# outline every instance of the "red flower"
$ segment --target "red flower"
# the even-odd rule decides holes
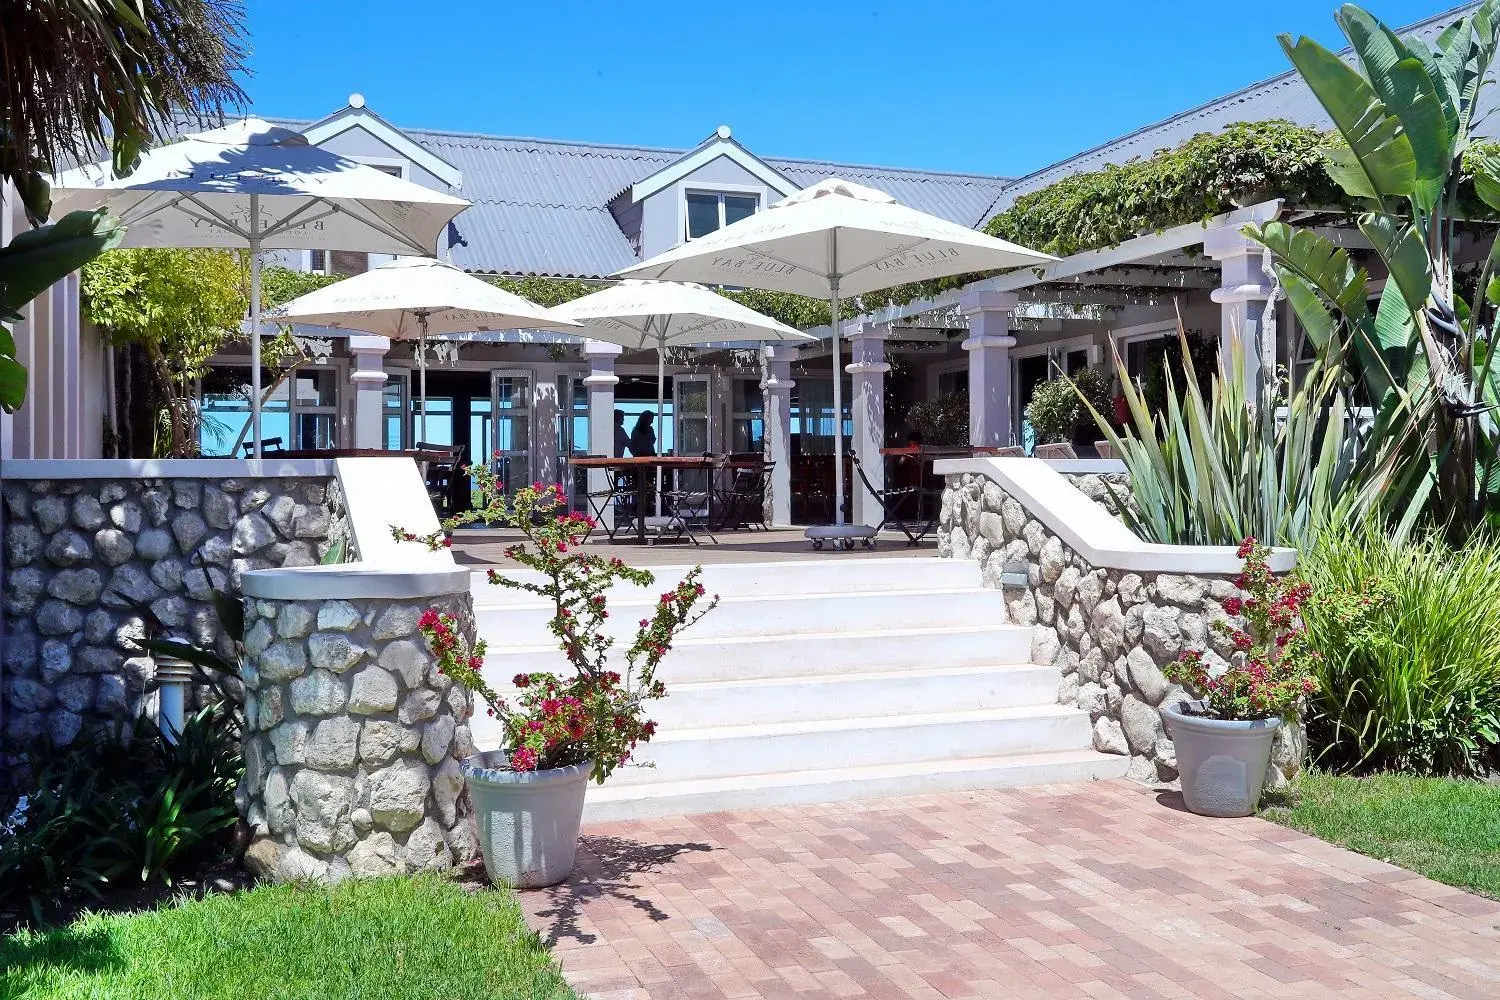
[[[1243,608],[1243,601],[1237,597],[1232,597],[1227,599],[1223,602],[1223,606],[1226,613],[1232,616],[1236,616],[1240,614]]]
[[[524,673],[518,673],[513,677],[512,682],[515,687],[522,688],[528,687],[532,680],[529,675]]]
[[[423,613],[419,619],[419,627],[429,629],[435,627],[439,622],[439,614],[436,609],[430,608]]]
[[[1250,557],[1254,552],[1257,545],[1257,541],[1253,536],[1249,536],[1242,542],[1237,550],[1237,556],[1242,559]]]
[[[510,763],[512,771],[524,772],[535,771],[538,761],[536,752],[528,747],[522,746],[511,752]]]

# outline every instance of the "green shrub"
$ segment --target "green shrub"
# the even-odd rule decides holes
[[[957,392],[939,396],[913,404],[907,412],[906,422],[910,428],[919,432],[923,437],[924,444],[931,446],[954,446],[967,444],[969,440],[969,402],[967,392]]]
[[[1025,411],[1026,417],[1036,432],[1038,443],[1070,442],[1081,425],[1091,424],[1084,398],[1097,412],[1106,413],[1111,410],[1111,390],[1113,382],[1111,375],[1102,367],[1089,367],[1078,372],[1070,379],[1061,377],[1045,381],[1036,387]]]
[[[1309,716],[1309,740],[1322,765],[1335,770],[1395,770],[1422,775],[1475,775],[1496,764],[1495,746],[1500,737],[1500,540],[1486,535],[1455,551],[1435,536],[1396,542],[1376,523],[1325,532],[1301,560],[1301,572],[1316,596],[1303,611],[1313,646],[1323,654],[1319,679],[1322,689]]]
[[[238,819],[233,794],[242,770],[239,741],[220,706],[210,706],[187,720],[176,744],[169,743],[149,721],[140,719],[126,741],[100,731],[81,737],[63,748],[44,743],[30,750],[22,769],[26,777],[0,801],[0,908],[25,908],[37,921],[84,898],[99,898],[105,889],[171,881],[181,865],[227,845],[227,831]]]

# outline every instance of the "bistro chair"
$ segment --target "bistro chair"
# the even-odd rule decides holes
[[[283,438],[278,436],[262,439],[262,455],[284,452]],[[246,441],[241,445],[246,459],[254,456],[254,442]]]
[[[622,469],[604,468],[606,488],[599,491],[592,491],[585,494],[587,502],[596,523],[604,529],[609,540],[613,541],[618,533],[633,523],[636,517],[637,489],[634,474]],[[605,514],[613,507],[613,517],[606,522]],[[585,541],[594,528],[590,528],[585,535]]]
[[[700,488],[682,489],[682,472],[698,473],[697,469],[673,470],[677,487],[662,492],[662,508],[666,515],[661,518],[648,518],[648,523],[660,532],[674,531],[679,538],[684,535],[696,545],[702,545],[697,532],[705,534],[711,543],[718,544],[712,530],[714,499],[713,483],[716,476],[721,474],[727,465],[727,456],[712,457],[706,454],[703,458],[711,460],[703,471],[705,478]]]
[[[769,530],[764,511],[767,485],[774,463],[760,462],[733,465],[728,469],[729,479],[727,487],[718,492],[719,515],[717,521],[718,527],[736,530],[742,527],[749,529],[758,526],[763,530]]]
[[[428,495],[440,517],[452,514],[457,503],[457,489],[464,450],[463,446],[452,446],[421,442],[415,446],[418,451],[429,452],[442,457],[428,461],[425,476]]]
[[[939,519],[935,516],[922,517],[922,508],[926,499],[938,492],[917,484],[891,487],[877,490],[870,481],[856,452],[851,451],[850,455],[857,475],[865,489],[882,507],[882,519],[875,529],[876,534],[888,524],[893,524],[906,536],[908,546],[917,546],[925,536],[931,532]],[[915,508],[917,519],[913,523],[903,519],[903,511]],[[912,523],[921,525],[915,534],[908,525]]]

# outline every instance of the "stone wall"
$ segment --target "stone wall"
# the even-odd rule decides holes
[[[439,673],[416,624],[423,610],[431,606],[457,617],[472,642],[472,600],[466,593],[412,601],[365,599],[247,600],[245,774],[237,797],[253,836],[244,861],[258,876],[275,879],[333,881],[352,875],[375,875],[445,868],[476,855],[477,843],[458,760],[474,752],[469,723],[473,701],[468,691]]]
[[[1161,670],[1187,647],[1205,650],[1209,659],[1225,663],[1233,648],[1209,626],[1215,619],[1227,618],[1221,601],[1239,594],[1228,576],[1132,572],[1093,566],[994,481],[976,473],[947,476],[939,529],[939,556],[977,560],[985,585],[1005,590],[1008,617],[1011,623],[1032,628],[1032,662],[1059,665],[1062,677],[1057,700],[1090,713],[1096,750],[1131,756],[1128,777],[1147,782],[1170,782],[1177,778],[1175,751],[1163,728],[1159,708],[1189,699],[1181,687],[1167,682]],[[1296,773],[1302,758],[1302,733],[1285,726],[1277,735],[1269,780],[1274,787]]]
[[[220,631],[210,598],[213,593],[238,589],[240,574],[248,569],[315,564],[347,531],[338,484],[330,475],[317,477],[12,480],[3,483],[4,521],[3,656],[0,660],[4,721],[2,744],[19,747],[45,733],[60,744],[70,742],[86,724],[137,715],[154,667],[135,641],[146,632],[146,607],[167,634],[231,651]]]

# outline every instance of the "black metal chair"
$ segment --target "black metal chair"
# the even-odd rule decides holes
[[[715,497],[713,486],[714,478],[726,468],[727,459],[722,456],[715,458],[705,454],[705,459],[711,459],[701,471],[697,469],[671,469],[676,481],[673,488],[662,490],[662,506],[665,516],[661,518],[648,518],[647,523],[661,532],[674,531],[679,538],[685,535],[696,545],[702,545],[697,532],[701,531],[712,543],[718,544],[712,530],[714,517]],[[702,482],[683,488],[682,478],[684,474],[691,476],[704,476]]]
[[[606,489],[588,492],[584,495],[597,525],[603,527],[610,541],[614,540],[618,532],[633,524],[636,514],[637,487],[634,474],[622,469],[605,468]],[[590,528],[585,535],[585,541],[594,528]],[[606,512],[612,512],[612,517],[606,518]]]
[[[428,495],[440,517],[451,515],[456,505],[457,486],[460,478],[464,447],[420,442],[416,445],[417,451],[432,452],[445,457],[427,463],[425,476]]]
[[[283,438],[277,437],[266,438],[262,440],[262,454],[272,454],[284,452]],[[242,449],[246,458],[251,458],[254,454],[254,443],[250,441],[242,442]]]
[[[737,531],[741,526],[748,530],[758,526],[763,530],[769,530],[765,514],[765,499],[768,481],[775,463],[764,462],[757,464],[745,464],[731,465],[728,470],[729,476],[728,486],[718,492],[719,514],[716,524],[721,528]]]
[[[920,484],[890,487],[877,490],[870,481],[857,454],[850,451],[853,467],[866,491],[882,506],[882,519],[875,529],[877,533],[888,524],[893,524],[905,535],[909,546],[917,546],[925,536],[935,528],[938,518],[936,511],[925,517],[922,511],[925,499],[932,495],[940,496],[939,492],[926,488]],[[902,519],[903,511],[910,511],[916,514],[915,522]],[[913,523],[921,525],[915,534],[908,525]]]

